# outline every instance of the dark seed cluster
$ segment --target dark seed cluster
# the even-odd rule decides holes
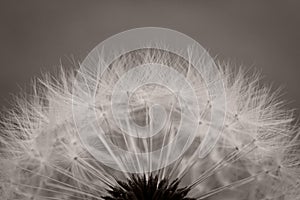
[[[187,195],[190,190],[188,187],[180,188],[179,187],[180,180],[177,179],[171,182],[166,179],[159,180],[158,176],[150,175],[148,179],[144,174],[143,176],[139,175],[133,175],[124,182],[122,181],[118,181],[118,186],[111,187],[108,191],[108,195],[103,197],[106,200],[195,200],[195,199],[187,197]]]

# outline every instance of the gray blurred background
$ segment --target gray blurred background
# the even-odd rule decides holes
[[[0,103],[1,107],[10,105],[10,95],[19,92],[21,88],[29,87],[30,80],[34,77],[40,77],[41,73],[46,71],[53,72],[61,63],[67,67],[73,67],[72,60],[82,61],[91,49],[103,40],[112,35],[131,28],[147,26],[156,26],[174,29],[184,33],[195,39],[210,52],[212,56],[216,56],[221,61],[230,61],[238,66],[254,67],[260,70],[268,83],[274,83],[274,87],[284,86],[284,98],[291,102],[288,107],[300,109],[300,94],[299,90],[300,84],[300,0],[294,0],[208,0],[117,0],[28,0],[24,1],[10,0],[0,0]]]

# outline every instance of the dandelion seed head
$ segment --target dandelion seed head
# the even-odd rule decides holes
[[[299,128],[295,126],[293,112],[285,108],[285,102],[280,99],[280,91],[272,91],[269,86],[261,84],[259,72],[249,73],[243,68],[234,68],[229,64],[216,64],[202,55],[199,48],[183,48],[176,52],[166,50],[175,42],[170,39],[171,43],[156,42],[132,51],[93,51],[77,72],[68,72],[61,69],[57,78],[46,74],[44,78],[33,82],[33,94],[16,97],[14,109],[9,110],[3,115],[0,132],[0,199],[38,200],[49,199],[75,200],[80,199],[94,200],[107,199],[142,199],[152,195],[154,200],[167,199],[187,200],[192,199],[210,199],[265,200],[269,199],[288,200],[300,199],[299,187],[300,183],[300,156]],[[213,139],[213,147],[207,151],[201,151],[202,144]],[[218,91],[210,81],[221,83],[222,91]],[[222,133],[217,137],[207,137],[207,133],[214,133],[218,132]],[[157,30],[148,27],[145,33],[155,34]],[[160,80],[162,84],[148,83],[144,80]],[[174,90],[176,83],[181,83],[183,90]],[[210,72],[211,64],[216,67],[218,74]],[[195,63],[205,66],[198,72]],[[88,135],[84,142],[82,136],[82,132]],[[215,118],[222,119],[220,124],[213,120]],[[188,59],[182,56],[179,52],[185,52]],[[130,88],[132,83],[136,83],[137,87]],[[121,91],[126,103],[119,96]],[[107,63],[107,58],[113,58],[111,62]],[[85,66],[96,66],[96,70]],[[133,39],[141,39],[128,35]]]

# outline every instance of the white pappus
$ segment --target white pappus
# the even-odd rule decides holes
[[[155,43],[156,47],[139,49],[125,53],[110,63],[101,75],[88,74],[92,71],[68,71],[61,69],[57,76],[46,75],[41,79],[34,81],[32,94],[16,97],[14,109],[3,112],[0,133],[0,199],[19,200],[76,200],[82,199],[89,200],[112,199],[127,200],[131,199],[176,200],[224,199],[237,200],[300,200],[300,152],[299,129],[295,124],[294,112],[285,108],[285,101],[280,100],[280,92],[272,91],[270,87],[260,83],[260,76],[258,72],[251,73],[241,68],[234,68],[229,64],[217,64],[224,89],[223,97],[227,97],[223,108],[217,105],[219,94],[210,95],[205,80],[213,80],[198,73],[188,61],[179,55],[159,48],[163,45]],[[192,127],[195,134],[191,141],[187,139],[188,146],[178,146],[192,128],[183,124],[183,119],[189,120],[184,113],[184,105],[177,94],[164,85],[147,83],[139,85],[131,91],[127,91],[125,113],[117,113],[123,111],[123,101],[113,100],[118,83],[121,90],[131,86],[124,86],[129,79],[137,82],[150,76],[157,77],[167,80],[172,72],[157,71],[156,66],[164,66],[160,69],[170,68],[187,80],[195,95],[197,102],[197,116],[197,126]],[[199,147],[210,130],[219,129],[221,133],[211,150],[203,157],[199,156]],[[93,131],[86,127],[90,123],[102,129],[96,129],[97,137],[91,134],[87,141],[90,146],[83,142],[81,131]],[[211,120],[213,108],[215,112],[225,113],[223,124],[216,124]],[[136,67],[149,65],[150,71],[135,71],[124,82],[117,82]],[[82,85],[95,84],[93,95],[82,89]],[[188,52],[190,57],[198,53],[188,49],[182,49]],[[95,154],[91,153],[94,149],[106,153]],[[152,135],[137,137],[144,132]],[[203,73],[207,76],[215,76],[215,73]],[[157,152],[143,157],[146,152]],[[117,111],[112,110],[115,105],[119,106]],[[132,154],[119,154],[119,152],[131,152]],[[173,160],[172,155],[179,155]],[[99,66],[106,63],[97,62]],[[99,61],[102,55],[99,51]]]

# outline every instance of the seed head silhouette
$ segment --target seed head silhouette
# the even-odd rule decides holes
[[[202,199],[259,200],[291,200],[300,199],[300,154],[299,129],[294,122],[293,111],[285,108],[285,101],[281,100],[280,91],[274,91],[268,86],[260,83],[260,76],[258,72],[251,73],[242,68],[233,67],[229,64],[216,63],[198,43],[184,34],[169,29],[148,27],[130,30],[109,38],[95,48],[80,65],[80,69],[72,71],[60,70],[57,77],[45,74],[44,78],[33,81],[33,94],[16,97],[14,109],[6,111],[1,122],[0,147],[0,199],[29,200],[46,200],[50,199],[69,200],[112,200],[198,200]]]

